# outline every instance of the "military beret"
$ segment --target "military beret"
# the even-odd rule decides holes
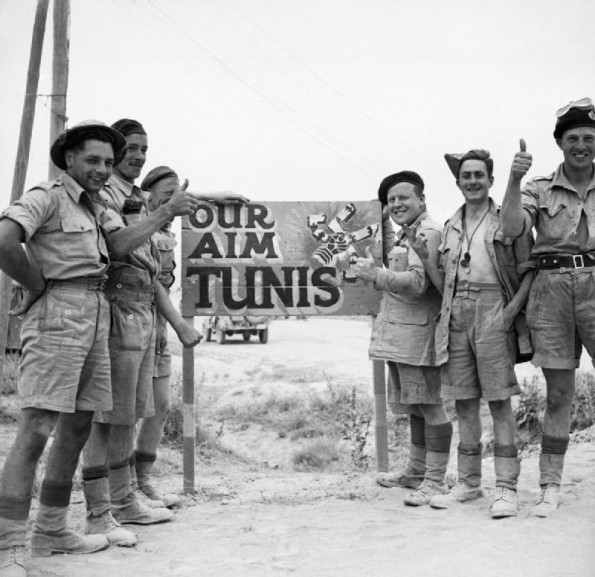
[[[81,122],[60,134],[50,148],[50,156],[55,165],[62,170],[66,170],[65,152],[77,145],[86,140],[95,139],[100,135],[107,137],[112,146],[114,154],[114,165],[116,165],[124,158],[126,149],[126,140],[122,134],[116,130],[97,120],[87,120]]]
[[[141,183],[140,189],[144,191],[148,191],[155,183],[165,178],[172,177],[178,178],[177,173],[172,169],[166,166],[159,166],[152,169],[144,178]]]
[[[112,124],[112,128],[118,131],[126,137],[130,135],[135,133],[142,134],[147,134],[141,123],[135,120],[124,118],[119,120]]]
[[[556,140],[561,138],[566,131],[573,128],[582,127],[595,127],[595,108],[592,102],[589,98],[585,98],[576,102],[572,102],[558,111],[557,115],[557,119],[553,135]]]
[[[423,192],[425,185],[420,175],[412,171],[405,170],[385,177],[380,184],[378,191],[378,198],[383,205],[387,205],[387,197],[389,189],[395,185],[402,182],[406,182],[420,187],[422,192]]]

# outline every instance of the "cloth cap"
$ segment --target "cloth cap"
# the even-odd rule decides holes
[[[425,185],[423,180],[420,175],[412,171],[405,170],[385,177],[380,184],[378,191],[378,198],[383,205],[387,205],[387,197],[389,189],[398,183],[405,182],[419,186],[423,192]]]
[[[142,191],[147,191],[156,183],[161,180],[165,178],[172,177],[178,178],[177,174],[174,170],[169,167],[165,166],[159,166],[152,169],[144,178],[141,183],[140,187]]]
[[[465,153],[445,153],[444,157],[451,172],[455,177],[458,180],[459,170],[461,160]]]
[[[112,128],[116,130],[126,137],[130,135],[135,133],[140,134],[147,134],[141,123],[135,120],[124,118],[119,120],[112,124]]]
[[[66,170],[65,152],[83,141],[94,138],[99,133],[105,134],[112,145],[114,156],[114,165],[117,165],[124,158],[126,149],[126,140],[122,134],[118,131],[97,120],[85,120],[60,134],[50,148],[50,156],[55,165],[62,170]]]
[[[595,127],[595,107],[591,106],[592,107],[584,108],[572,107],[562,116],[558,117],[553,135],[556,140],[560,139],[567,130],[579,127]]]

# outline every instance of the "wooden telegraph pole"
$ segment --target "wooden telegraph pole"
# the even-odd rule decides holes
[[[18,199],[23,194],[28,165],[39,80],[41,58],[43,45],[49,0],[38,0],[34,23],[24,103],[19,136],[11,194],[11,203]],[[8,313],[11,305],[12,287],[12,280],[0,271],[0,379],[3,369],[8,330]]]
[[[69,68],[69,34],[70,0],[54,0],[53,23],[53,60],[52,71],[53,83],[50,104],[51,115],[50,120],[50,146],[60,134],[64,131],[66,122],[66,102]],[[50,159],[49,168],[49,180],[56,178],[60,171]]]

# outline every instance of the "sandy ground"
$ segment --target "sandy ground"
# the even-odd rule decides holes
[[[187,496],[172,522],[152,527],[132,527],[140,541],[133,549],[113,548],[88,556],[59,556],[31,561],[29,577],[47,576],[78,577],[142,575],[148,577],[199,575],[208,577],[284,575],[289,574],[312,577],[378,575],[462,577],[521,576],[532,577],[595,577],[595,446],[593,442],[570,445],[563,486],[564,504],[547,520],[529,517],[529,510],[537,495],[537,451],[524,456],[519,487],[520,507],[519,517],[495,521],[488,514],[494,484],[493,459],[483,459],[486,498],[445,511],[404,506],[405,489],[381,489],[374,484],[374,473],[301,473],[289,469],[286,446],[260,442],[256,443],[225,433],[221,440],[237,444],[236,449],[251,459],[253,464],[197,462],[195,497]],[[234,342],[224,345],[204,342],[196,350],[199,401],[227,386],[230,392],[249,386],[296,386],[300,383],[283,381],[290,368],[299,368],[308,386],[324,386],[329,380],[371,388],[371,365],[367,360],[369,326],[365,320],[311,319],[307,321],[281,320],[273,322],[269,344]],[[156,480],[161,490],[181,492],[182,486],[181,467]],[[73,494],[72,525],[80,527],[84,510],[80,493]],[[523,377],[537,373],[529,365],[518,368]],[[175,358],[175,367],[181,367],[180,358]]]

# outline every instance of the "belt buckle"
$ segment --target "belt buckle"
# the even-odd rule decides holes
[[[584,263],[583,256],[584,255],[581,254],[577,255],[572,255],[573,264],[575,269],[580,269],[584,268]]]

